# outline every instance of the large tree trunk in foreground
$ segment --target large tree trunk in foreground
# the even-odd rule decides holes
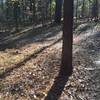
[[[62,62],[61,69],[60,73],[63,75],[71,75],[72,73],[73,68],[72,65],[72,47],[73,41],[72,43],[73,39],[73,0],[64,0],[64,19],[63,34],[63,40],[62,55]]]

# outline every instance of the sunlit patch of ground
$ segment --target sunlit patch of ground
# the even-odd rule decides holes
[[[0,70],[6,70],[4,69],[10,67],[10,66],[15,64],[21,61],[27,57],[28,56],[32,54],[33,53],[35,53],[33,52],[41,46],[41,44],[37,43],[35,44],[26,46],[19,49],[6,49],[5,51],[1,51],[0,54]]]
[[[21,68],[14,70],[10,75],[5,78],[5,80],[2,80],[0,83],[2,83],[4,86],[4,90],[1,91],[5,91],[5,97],[4,94],[1,94],[1,98],[6,100],[7,97],[7,99],[11,98],[15,99],[16,98],[20,99],[23,98],[21,99],[27,98],[26,100],[29,98],[31,100],[33,99],[40,100],[40,98],[42,99],[45,95],[46,97],[47,92],[50,88],[50,87],[53,83],[54,80],[53,80],[56,75],[57,75],[60,64],[59,60],[60,61],[61,60],[60,55],[59,49],[56,49],[55,46],[51,48],[49,48],[47,49],[40,54],[36,59],[32,59],[25,64],[26,65],[21,66]]]
[[[60,30],[60,33],[58,30],[62,27],[57,26],[58,28],[53,27],[45,31],[49,32],[48,33],[46,35],[44,30],[44,34],[42,31],[42,34],[35,36],[34,35],[30,37],[27,37],[27,39],[25,38],[24,40],[24,38],[16,43],[16,48],[12,47],[14,48],[8,49],[3,50],[5,51],[0,51],[0,73],[1,73],[6,70],[6,69],[11,67],[11,66],[15,65],[20,62],[27,58],[29,56],[33,54],[38,50],[41,48],[46,46],[55,41],[60,37],[61,37],[62,34]],[[58,31],[58,33],[56,34],[52,32],[54,29],[57,30],[54,32]],[[52,31],[50,32],[48,31]],[[58,34],[60,35],[57,35]],[[27,45],[24,45],[25,44]]]

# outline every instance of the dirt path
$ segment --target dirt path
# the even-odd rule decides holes
[[[76,99],[74,100],[77,100],[77,97],[81,99],[78,100],[99,100],[100,98],[100,84],[99,86],[100,82],[100,67],[99,69],[100,65],[100,26],[96,25],[98,26],[96,26],[92,28],[92,27],[79,35],[78,37],[74,38],[74,42],[75,46],[74,45],[75,50],[74,48],[73,53],[74,59],[73,57],[75,68],[76,66],[79,71],[80,69],[79,75],[80,75],[78,80],[79,80],[81,84],[80,86],[81,86],[80,90],[76,94]],[[83,83],[83,87],[82,85]],[[82,92],[79,92],[80,91]]]

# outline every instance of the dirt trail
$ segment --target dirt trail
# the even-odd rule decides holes
[[[80,76],[80,80],[82,84],[82,82],[84,83],[83,87],[84,89],[80,91],[83,91],[85,92],[82,94],[81,92],[78,94],[76,95],[79,96],[80,94],[80,98],[84,98],[81,100],[100,100],[100,25],[99,27],[98,25],[94,27],[85,31],[85,34],[84,32],[79,35],[78,37],[74,38],[74,48],[76,49],[73,49],[73,54],[74,58],[73,59],[75,67],[77,67],[80,71],[81,69]],[[84,96],[82,95],[84,94],[85,94]],[[85,89],[84,87],[85,85]],[[87,98],[89,99],[86,99]]]

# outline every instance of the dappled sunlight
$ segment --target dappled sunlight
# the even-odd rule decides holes
[[[94,61],[96,65],[100,65],[100,60],[96,61]]]
[[[80,50],[81,49],[77,48],[73,50],[73,54],[74,54],[80,51]]]
[[[59,38],[60,35],[61,36],[61,26],[56,26],[52,27],[48,26],[49,27],[37,27],[37,28],[33,30],[34,29],[30,30],[30,28],[28,32],[27,33],[27,28],[25,32],[21,31],[23,32],[18,32],[18,34],[16,33],[17,34],[12,34],[12,37],[9,38],[5,40],[3,37],[2,40],[0,42],[0,48],[1,50],[5,50],[7,48],[20,48],[25,46],[25,45],[37,43],[38,42],[45,45],[44,42],[49,41],[51,38],[51,42],[55,39]],[[56,35],[60,34],[59,36],[58,36]]]
[[[14,41],[16,45],[14,47],[12,42],[11,46],[13,47],[9,48],[7,47],[4,51],[0,51],[1,55],[0,56],[1,60],[0,61],[0,77],[4,76],[5,77],[7,73],[8,76],[8,72],[10,74],[13,70],[18,68],[24,65],[24,63],[25,63],[38,55],[38,53],[40,53],[47,48],[51,46],[56,45],[54,47],[58,46],[57,47],[57,48],[61,47],[61,44],[59,45],[60,44],[54,45],[58,42],[61,41],[62,32],[60,28],[62,27],[60,26],[58,26],[56,27],[47,28],[47,30],[42,32],[41,33],[41,29],[37,34],[38,35],[34,35],[32,32],[31,35],[31,36],[23,38],[23,35],[26,34],[26,35],[31,33],[24,33],[20,34],[22,35],[20,41],[19,39],[20,35],[17,36],[19,36],[17,42]],[[29,66],[28,67],[30,66],[33,67],[33,64],[31,63],[25,66]],[[18,38],[16,37],[14,38],[12,38],[16,40]],[[10,41],[12,41],[11,39]],[[51,41],[48,41],[49,40]]]
[[[99,100],[100,96],[100,19],[99,8],[100,1],[98,0],[40,0],[0,0],[0,100]]]
[[[74,35],[73,40],[74,44],[76,44],[82,41],[87,39],[88,37],[98,34],[96,31],[95,33],[93,29],[93,31],[89,30],[83,34],[81,34],[77,36]]]
[[[93,23],[89,23],[90,25],[89,25],[86,23],[81,25],[76,29],[76,30],[73,36],[73,43],[76,44],[81,42],[82,41],[86,40],[90,37],[94,37],[100,34],[100,25],[98,24],[96,25]],[[81,34],[79,30],[85,29],[83,28],[86,27],[89,26],[89,28],[85,30],[87,31],[83,32],[85,31],[81,31]],[[91,24],[93,24],[95,25],[93,25]],[[92,27],[93,27],[93,28],[92,29]]]

